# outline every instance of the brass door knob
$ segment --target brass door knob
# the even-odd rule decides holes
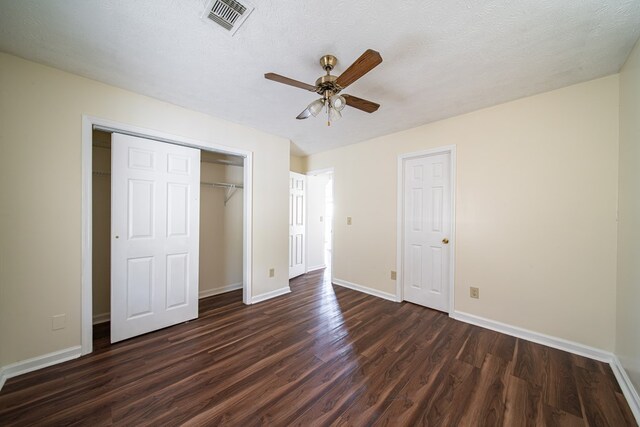
[[[449,239],[447,238],[443,238],[442,241],[443,244],[447,244],[449,243]]]

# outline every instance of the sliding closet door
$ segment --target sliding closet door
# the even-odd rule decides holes
[[[200,150],[114,133],[112,137],[112,201],[111,250],[111,343],[196,318],[198,314],[199,211]]]

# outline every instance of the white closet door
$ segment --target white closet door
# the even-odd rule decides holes
[[[112,137],[111,278],[111,342],[115,342],[196,318],[198,314],[199,211],[200,150],[114,133]]]
[[[306,176],[298,173],[290,172],[290,208],[289,231],[289,279],[298,276],[306,272],[305,256],[305,248],[306,244],[305,237],[305,230],[306,226],[305,219],[305,206]]]
[[[450,154],[440,154],[424,157],[409,159],[404,163],[404,222],[403,274],[404,300],[446,312],[449,312],[449,264],[450,260],[449,239],[451,231],[451,209]]]

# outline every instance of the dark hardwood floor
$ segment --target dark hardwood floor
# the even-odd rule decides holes
[[[408,303],[397,304],[326,283],[321,272],[315,272],[291,281],[292,293],[254,306],[243,306],[240,290],[201,300],[199,319],[110,346],[105,326],[96,328],[95,351],[91,355],[8,380],[0,394],[0,425],[229,425],[244,426],[263,425],[286,426],[334,425],[525,426],[614,426],[637,425],[608,365],[450,319],[447,315]]]

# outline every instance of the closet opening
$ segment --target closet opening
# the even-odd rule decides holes
[[[198,196],[189,188],[184,194],[191,195],[199,214],[184,219],[185,224],[195,217],[199,225],[195,228],[185,228],[185,235],[189,235],[189,230],[197,230],[197,250],[189,252],[184,256],[172,254],[161,256],[157,259],[166,261],[164,280],[168,283],[162,292],[152,291],[143,300],[165,293],[163,304],[169,309],[180,306],[181,298],[187,301],[187,287],[178,290],[169,282],[194,275],[181,260],[197,253],[197,297],[196,308],[213,302],[217,295],[229,293],[224,298],[233,298],[246,303],[251,303],[250,295],[244,295],[247,291],[246,281],[247,269],[246,226],[247,216],[244,193],[245,189],[245,156],[204,148],[188,147],[157,140],[150,143],[172,146],[174,150],[189,150],[199,156],[199,165],[190,171],[199,170]],[[112,173],[115,168],[113,154],[113,135],[119,133],[107,130],[91,129],[91,201],[89,213],[91,220],[91,241],[90,254],[91,264],[90,303],[92,343],[97,350],[114,342],[111,322],[117,298],[113,295],[114,277],[123,277],[114,274],[113,245],[131,237],[131,222],[136,221],[135,216],[127,216],[127,231],[115,231],[112,215],[114,200]],[[168,235],[179,233],[171,230],[171,220],[180,214],[180,208],[174,213],[166,213],[166,227],[154,228],[153,234],[162,234],[158,230],[166,229]],[[170,175],[168,181],[156,182],[151,199],[161,197],[162,187],[173,186]],[[176,200],[180,201],[180,192],[172,193],[169,189],[166,198],[166,210],[170,211]],[[135,198],[140,198],[130,185],[128,190],[124,187],[129,208],[136,205]],[[127,282],[131,271],[135,280],[136,264],[129,261],[124,267]],[[132,313],[126,308],[128,318],[141,318],[154,311],[150,308],[140,314]],[[140,298],[138,290],[126,290],[125,299]],[[83,350],[87,349],[85,319],[83,315]],[[124,136],[135,142],[138,136]],[[83,300],[83,311],[87,309],[87,301]],[[158,330],[171,324],[159,324]],[[154,225],[157,220],[152,219],[149,223]],[[159,169],[176,166],[170,164]],[[84,353],[91,352],[91,346]]]

